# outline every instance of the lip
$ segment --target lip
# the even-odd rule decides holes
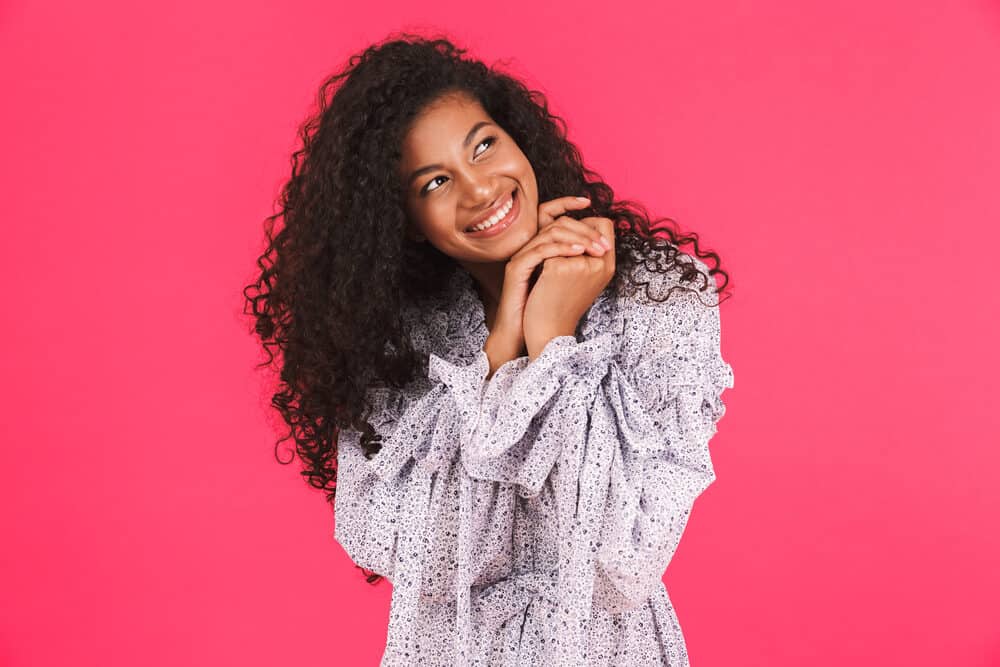
[[[513,200],[513,204],[510,211],[503,221],[485,230],[480,231],[462,232],[466,235],[475,238],[487,238],[496,236],[512,226],[519,219],[521,197],[518,194],[520,189],[516,188],[510,193]]]

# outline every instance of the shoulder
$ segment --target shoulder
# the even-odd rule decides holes
[[[699,258],[677,250],[668,262],[662,253],[648,258],[637,257],[635,263],[619,275],[616,289],[609,285],[597,298],[587,313],[581,326],[581,332],[584,339],[611,332],[623,335],[623,344],[628,345],[630,340],[641,340],[648,328],[658,321],[661,328],[670,320],[679,320],[678,324],[705,315],[708,309],[717,309],[718,301],[715,278],[709,274],[709,267]]]
[[[623,324],[623,361],[629,366],[640,363],[640,358],[651,349],[675,349],[680,346],[693,344],[700,340],[718,338],[719,321],[717,285],[706,263],[692,255],[678,251],[675,261],[667,266],[666,262],[653,260],[647,263],[640,259],[630,273],[621,277],[621,284],[615,296],[616,306]]]
[[[681,295],[687,295],[689,301],[693,299],[702,302],[706,307],[718,305],[717,284],[706,263],[697,257],[678,250],[669,267],[664,259],[655,256],[646,262],[641,257],[628,275],[622,275],[622,285],[619,291],[619,299],[622,307],[636,309],[655,308],[673,301],[676,305],[681,299]]]
[[[614,307],[628,316],[647,316],[678,308],[689,307],[698,302],[704,308],[717,307],[719,302],[715,277],[711,275],[708,265],[696,256],[676,249],[669,261],[665,258],[666,251],[648,257],[636,257],[634,265],[619,276],[618,287],[613,296]]]

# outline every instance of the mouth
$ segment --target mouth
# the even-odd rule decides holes
[[[484,238],[493,237],[501,233],[513,225],[519,217],[520,205],[519,189],[515,188],[511,193],[510,197],[491,218],[477,226],[467,228],[464,233],[475,238]]]

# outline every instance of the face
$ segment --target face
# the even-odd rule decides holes
[[[422,237],[445,254],[463,263],[505,262],[538,232],[538,195],[535,174],[527,158],[511,137],[488,115],[478,101],[464,94],[448,94],[428,106],[415,119],[403,141],[400,171],[405,193],[405,207],[409,224],[408,235],[417,241]],[[491,227],[477,231],[471,227],[483,221]]]

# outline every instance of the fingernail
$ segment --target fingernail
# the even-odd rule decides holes
[[[593,247],[598,251],[604,253],[607,249],[597,242],[593,242]]]
[[[575,250],[579,251],[584,249],[584,246],[580,244],[573,244],[571,247]]]
[[[600,241],[607,250],[611,250],[611,246],[607,238],[602,235],[600,237]]]
[[[590,201],[590,199],[589,197],[585,197],[579,196],[575,198],[580,201]]]

